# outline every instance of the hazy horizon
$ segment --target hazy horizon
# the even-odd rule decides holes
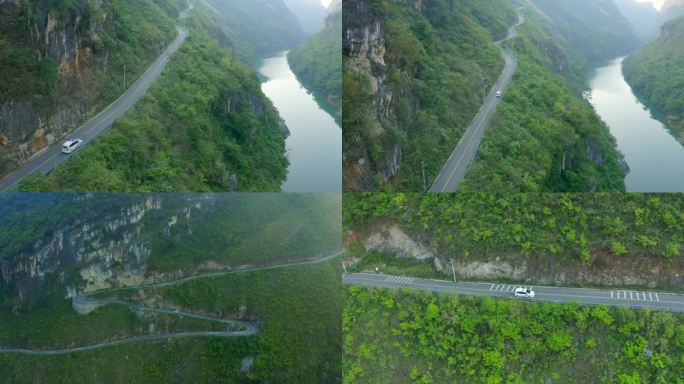
[[[652,3],[654,7],[658,10],[660,10],[664,2],[664,0],[636,0],[639,2],[643,2],[641,3],[648,2]]]

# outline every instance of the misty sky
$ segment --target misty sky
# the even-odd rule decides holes
[[[321,0],[321,4],[322,2],[323,6],[328,7],[329,3],[330,5],[331,0]]]
[[[636,1],[643,2],[649,2],[653,3],[656,8],[657,9],[659,10],[663,4],[664,0],[638,0]]]

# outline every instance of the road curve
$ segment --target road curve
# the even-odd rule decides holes
[[[165,281],[163,282],[132,286],[127,286],[112,288],[89,292],[85,295],[90,296],[107,291],[108,292],[144,288],[154,288],[175,285],[193,280],[239,273],[277,269],[321,263],[329,260],[341,255],[343,251],[339,250],[328,255],[315,259],[291,263],[281,264],[259,267],[220,271],[195,275],[174,280]]]
[[[505,38],[494,43],[501,49],[505,65],[501,74],[486,98],[484,103],[462,137],[430,188],[429,192],[453,192],[457,190],[476,155],[485,132],[496,111],[501,99],[496,97],[496,91],[504,91],[508,86],[517,67],[517,58],[500,46],[503,42],[517,36],[517,29],[525,20],[523,16],[519,14],[517,23],[510,27]]]
[[[181,26],[176,26],[178,33],[175,39],[166,49],[130,87],[111,104],[91,119],[62,139],[33,157],[28,161],[20,165],[20,168],[0,179],[0,190],[7,191],[13,188],[24,178],[35,172],[46,174],[50,172],[58,165],[66,160],[71,156],[61,153],[61,146],[65,140],[78,138],[83,140],[83,147],[93,141],[96,137],[109,129],[115,121],[135,106],[146,93],[152,83],[162,72],[168,63],[171,57],[182,45],[189,33],[187,29]],[[185,18],[192,5],[180,14],[180,19]]]
[[[82,352],[119,345],[144,341],[165,340],[178,338],[195,337],[224,337],[245,336],[235,334],[248,331],[239,331],[235,332],[223,331],[199,331],[197,332],[175,333],[151,335],[147,335],[131,338],[109,341],[85,346],[66,349],[54,350],[9,349],[0,350],[0,353],[12,353],[30,355],[60,355],[78,352]]]
[[[261,267],[217,272],[197,275],[170,281],[141,285],[110,288],[90,292],[71,298],[75,302],[94,304],[100,306],[111,304],[120,304],[128,306],[131,310],[162,313],[219,322],[234,328],[242,328],[238,330],[184,332],[137,336],[71,348],[51,350],[42,350],[15,348],[0,349],[0,353],[11,353],[33,355],[60,355],[91,350],[136,342],[191,337],[238,337],[251,336],[258,333],[258,326],[247,321],[232,320],[206,315],[178,311],[173,309],[145,307],[139,304],[117,300],[95,298],[94,295],[99,293],[146,288],[153,288],[179,284],[198,279],[238,273],[268,270],[315,264],[324,262],[341,255],[341,250],[325,256],[311,260]]]
[[[455,293],[464,295],[487,296],[506,298],[512,298],[514,288],[519,287],[533,288],[536,296],[532,299],[517,299],[522,300],[557,302],[576,302],[582,304],[599,304],[615,306],[624,306],[636,308],[648,308],[658,310],[666,310],[676,312],[684,312],[684,295],[670,292],[643,291],[620,289],[568,288],[564,287],[532,286],[478,282],[457,282],[367,273],[355,273],[343,275],[343,284],[391,288],[408,288],[439,293]]]

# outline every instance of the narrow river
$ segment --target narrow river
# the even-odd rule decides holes
[[[341,192],[341,172],[342,156],[341,152],[342,132],[334,118],[318,105],[314,98],[299,82],[287,63],[287,51],[276,56],[266,59],[262,62],[259,72],[267,78],[262,84],[262,89],[265,94],[274,104],[285,121],[291,133],[286,143],[290,163],[287,180],[280,186],[283,192]]]
[[[624,58],[621,57],[595,69],[590,79],[591,94],[590,99],[596,111],[609,126],[611,134],[616,138],[619,150],[623,153],[631,171],[625,181],[628,192],[684,192],[684,147],[670,134],[665,125],[653,117],[649,110],[638,101],[622,74],[621,64]]]

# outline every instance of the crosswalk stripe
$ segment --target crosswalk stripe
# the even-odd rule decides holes
[[[626,290],[612,290],[610,293],[610,298],[613,299],[622,300],[645,301],[660,301],[658,294],[654,292],[624,291]]]
[[[490,288],[490,290],[491,292],[494,288],[495,284],[492,284]]]
[[[408,284],[406,285],[413,283],[415,280],[415,278],[402,277],[396,276],[389,276],[385,278],[386,283],[387,282],[404,284]]]

